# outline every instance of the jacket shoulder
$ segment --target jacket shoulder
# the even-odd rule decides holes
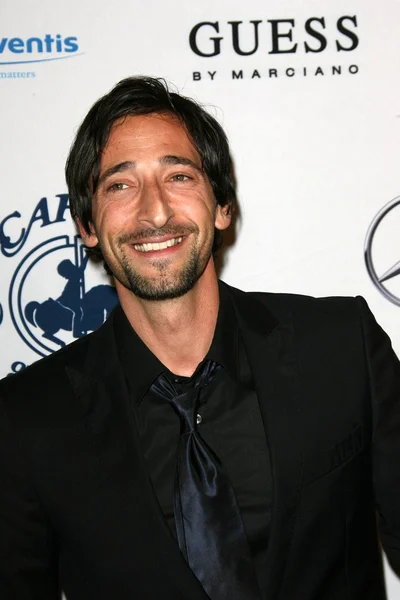
[[[235,299],[239,299],[242,303],[253,300],[261,304],[274,315],[277,320],[290,313],[296,318],[306,319],[309,318],[336,318],[342,319],[348,317],[352,318],[356,317],[359,318],[360,310],[360,304],[366,305],[365,300],[359,296],[355,297],[345,296],[317,297],[305,295],[289,293],[278,293],[255,291],[244,291],[228,286],[228,289]]]
[[[55,352],[41,359],[14,375],[8,376],[0,381],[0,397],[4,400],[10,397],[14,400],[20,395],[26,396],[27,392],[33,392],[39,388],[44,394],[46,387],[48,390],[54,389],[53,385],[54,383],[61,392],[62,381],[66,378],[66,367],[71,364],[77,364],[84,365],[89,347],[95,344],[100,343],[105,333],[110,327],[110,319],[97,330],[77,340]]]

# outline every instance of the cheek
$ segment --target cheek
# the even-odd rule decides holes
[[[118,235],[121,233],[126,233],[127,229],[132,230],[132,214],[129,213],[116,203],[114,204],[110,204],[99,212],[95,221],[97,231],[99,231],[102,236],[111,237]]]

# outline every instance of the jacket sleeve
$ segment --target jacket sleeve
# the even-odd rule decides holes
[[[3,404],[0,399],[0,596],[1,600],[57,600],[60,596],[58,588],[58,563],[55,539],[45,515],[38,497],[31,482],[31,476],[26,454],[7,415]]]
[[[392,348],[389,338],[375,320],[366,303],[362,298],[358,298],[361,311],[368,368],[369,372],[373,420],[372,427],[372,451],[373,481],[380,536],[384,550],[391,565],[400,574],[400,363]]]

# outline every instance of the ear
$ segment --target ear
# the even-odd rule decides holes
[[[230,225],[231,221],[231,212],[230,208],[231,208],[229,203],[225,204],[227,205],[222,206],[217,203],[215,218],[215,227],[219,230],[224,230]]]
[[[74,218],[80,235],[85,245],[90,248],[95,247],[98,243],[98,239],[96,234],[92,222],[89,226],[90,230],[90,233],[88,233],[82,224],[79,218]]]

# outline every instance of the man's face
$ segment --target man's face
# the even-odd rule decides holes
[[[206,268],[212,268],[211,252],[215,226],[219,229],[225,229],[231,221],[226,209],[216,204],[210,183],[201,168],[201,160],[195,148],[177,119],[169,115],[152,114],[140,116],[131,116],[115,123],[101,157],[99,183],[93,199],[92,215],[93,225],[90,236],[79,227],[84,241],[90,248],[99,243],[105,260],[118,281],[136,295],[146,300],[159,300],[181,296],[191,289]]]

